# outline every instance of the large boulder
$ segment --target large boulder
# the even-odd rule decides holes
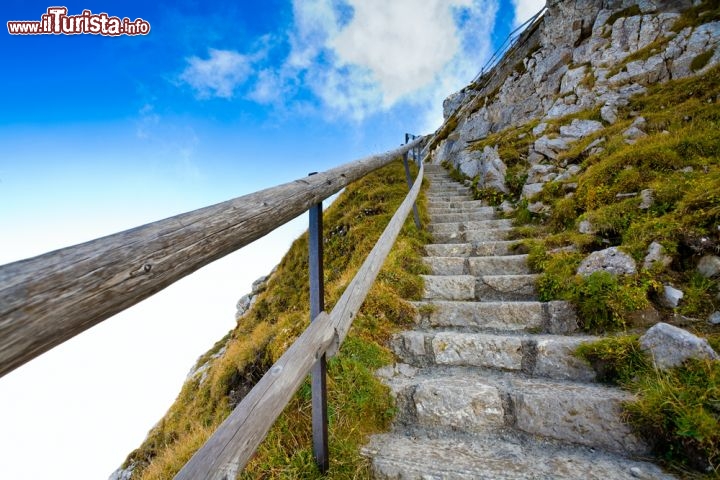
[[[616,247],[611,247],[606,249],[592,253],[582,261],[578,269],[577,274],[584,276],[588,276],[597,271],[606,271],[614,275],[625,274],[632,274],[636,273],[636,263],[629,255],[621,251]]]
[[[459,171],[468,177],[473,178],[478,177],[478,187],[491,189],[508,194],[508,188],[505,182],[505,178],[507,167],[500,158],[497,149],[486,146],[483,151],[465,150],[458,155],[458,160],[457,167]]]
[[[534,150],[537,152],[542,154],[551,159],[556,159],[559,153],[568,149],[569,147],[568,143],[563,138],[552,138],[552,139],[545,135],[544,135],[534,142]]]
[[[696,336],[680,328],[664,323],[658,323],[647,331],[640,339],[641,348],[652,357],[657,367],[663,369],[670,368],[681,364],[689,358],[719,360],[720,356],[711,348],[707,341]]]

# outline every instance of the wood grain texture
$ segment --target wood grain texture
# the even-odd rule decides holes
[[[319,202],[367,174],[386,165],[423,140],[419,139],[392,151],[352,162],[321,173],[112,235],[0,267],[0,377],[42,353],[98,323],[150,296],[204,266],[248,244],[303,213],[312,205]]]
[[[378,241],[329,315],[322,312],[307,329],[241,402],[204,445],[190,460],[176,476],[175,480],[203,479],[208,480],[234,479],[236,475],[247,463],[277,418],[309,372],[314,362],[325,353],[332,354],[337,352],[362,304],[377,276],[413,206],[421,187],[424,169],[422,165],[412,188],[381,235]]]

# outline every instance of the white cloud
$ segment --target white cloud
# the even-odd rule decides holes
[[[252,72],[251,63],[252,59],[235,51],[227,50],[209,49],[209,58],[204,59],[194,56],[187,59],[188,65],[180,75],[180,80],[190,85],[197,93],[200,98],[216,97],[231,98],[236,88],[244,82]]]
[[[283,66],[275,76],[265,76],[264,81],[257,85],[251,98],[271,99],[273,91],[280,95],[282,85],[295,82],[295,87],[306,86],[321,102],[327,114],[361,120],[371,114],[389,109],[400,102],[406,102],[429,109],[425,115],[436,123],[440,119],[442,98],[470,82],[488,56],[491,32],[497,7],[496,0],[426,0],[420,9],[415,0],[348,0],[348,4],[336,0],[293,0],[294,25],[289,37],[291,51]]]
[[[546,2],[545,0],[512,0],[515,11],[514,26],[516,27],[522,24],[539,11],[545,6]]]

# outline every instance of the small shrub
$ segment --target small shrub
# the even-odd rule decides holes
[[[720,361],[701,360],[688,360],[683,365],[666,371],[650,370],[647,374],[639,376],[632,389],[637,393],[637,400],[625,405],[627,416],[632,425],[648,439],[654,446],[655,451],[671,461],[707,473],[720,474]]]
[[[598,381],[615,385],[630,385],[639,373],[647,372],[650,368],[647,357],[640,348],[638,335],[622,335],[605,338],[591,343],[581,344],[576,350],[576,355],[588,361],[596,372]]]

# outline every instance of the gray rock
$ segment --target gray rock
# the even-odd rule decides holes
[[[236,320],[243,316],[250,308],[254,303],[256,296],[251,294],[247,294],[240,298],[236,305]]]
[[[534,145],[535,151],[542,154],[551,159],[556,159],[559,153],[568,149],[569,147],[568,143],[563,138],[555,138],[551,139],[544,135],[537,140]]]
[[[709,316],[708,320],[710,324],[716,325],[720,324],[720,311],[715,311]]]
[[[562,78],[560,86],[560,96],[568,93],[573,92],[578,88],[578,86],[585,76],[585,68],[586,67],[582,66],[571,70],[568,70]]]
[[[548,127],[548,123],[542,122],[535,126],[532,131],[533,135],[537,137],[543,134],[547,127]]]
[[[632,257],[621,251],[616,247],[611,247],[606,249],[592,253],[582,261],[578,269],[577,273],[583,276],[588,276],[597,271],[606,271],[614,275],[625,274],[632,274],[636,273],[636,265]]]
[[[136,465],[133,463],[123,470],[122,466],[112,473],[108,480],[130,480],[132,476],[133,470],[135,469]]]
[[[528,205],[527,209],[532,213],[539,215],[546,215],[550,213],[551,207],[546,204],[542,202],[535,202]]]
[[[497,148],[493,149],[489,147],[485,147],[483,151],[481,166],[481,171],[482,175],[480,185],[504,193],[508,193],[508,188],[505,182],[505,177],[507,170],[506,166],[499,156]]]
[[[582,120],[574,119],[570,125],[562,126],[560,128],[560,135],[563,137],[570,137],[571,140],[583,138],[603,129],[602,123],[594,120]]]
[[[481,173],[481,152],[464,150],[457,156],[455,164],[460,173],[470,178],[475,178]]]
[[[631,126],[623,132],[623,137],[625,137],[625,141],[629,144],[633,144],[640,138],[647,136],[647,134],[643,131],[637,127]]]
[[[669,285],[665,285],[663,289],[663,300],[666,305],[672,308],[677,307],[684,296],[684,293],[680,290],[673,287]]]
[[[445,162],[449,162],[452,154],[456,145],[455,141],[449,138],[445,138],[447,139],[442,140],[438,146],[433,152],[431,164],[435,165],[439,165]]]
[[[601,108],[601,118],[606,122],[610,124],[614,124],[617,120],[617,108],[611,105],[606,105]]]
[[[706,278],[711,278],[720,275],[720,257],[713,255],[704,255],[700,260],[697,265],[697,269],[700,274]]]
[[[554,179],[555,175],[554,172],[558,169],[554,165],[544,164],[536,164],[531,167],[528,171],[528,177],[526,183],[530,184],[535,183],[544,183],[550,181]]]
[[[656,263],[660,263],[664,267],[669,266],[672,262],[672,257],[666,254],[663,246],[657,242],[652,242],[648,248],[646,257],[644,258],[643,267],[645,270],[649,269]]]
[[[564,172],[563,172],[555,178],[555,181],[562,182],[568,180],[579,173],[581,170],[580,166],[573,164],[569,164],[566,168]]]
[[[641,202],[638,209],[645,210],[651,208],[654,203],[654,191],[651,189],[643,189],[640,193]]]
[[[718,355],[710,346],[706,340],[698,337],[683,329],[664,323],[658,323],[647,331],[640,339],[640,347],[653,358],[656,366],[661,369],[671,368],[679,365],[688,359],[710,359],[715,360],[720,359]]]
[[[586,234],[594,235],[597,231],[593,226],[590,221],[586,220],[582,220],[578,225],[578,229],[579,233]]]
[[[524,185],[521,195],[521,198],[525,199],[529,199],[533,197],[542,191],[544,184],[542,183],[536,183],[534,184],[528,184]]]
[[[266,284],[267,281],[270,275],[264,275],[266,276],[262,276],[255,280],[252,284],[252,288],[251,289],[252,295],[256,295],[261,292],[265,290]]]
[[[443,114],[444,120],[447,120],[458,108],[466,97],[467,96],[466,91],[462,90],[452,94],[446,98],[443,102]]]
[[[457,166],[461,173],[471,178],[478,177],[478,187],[491,189],[505,193],[507,193],[508,189],[505,183],[506,166],[499,156],[497,150],[486,146],[482,152],[465,150],[460,154]]]
[[[511,214],[515,212],[515,208],[512,203],[511,203],[507,200],[505,200],[498,206],[499,210],[505,214]]]

